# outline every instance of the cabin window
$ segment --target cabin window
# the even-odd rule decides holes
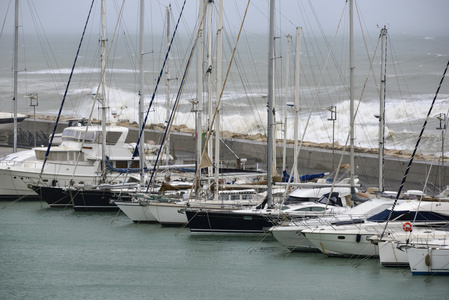
[[[294,210],[297,211],[299,212],[300,211],[310,211],[310,208],[308,207],[304,208],[301,208]]]
[[[224,201],[229,200],[229,196],[226,194],[220,194],[218,198],[220,201]]]
[[[120,168],[124,169],[128,168],[128,161],[117,161],[115,162],[116,168]],[[130,168],[139,168],[139,161],[133,161]]]
[[[87,133],[83,130],[75,130],[72,128],[67,128],[63,130],[62,136],[62,140],[65,141],[69,141],[82,142],[85,136],[85,142],[90,143],[94,143],[96,140],[99,134],[99,132],[89,131]]]
[[[79,152],[71,151],[66,152],[66,151],[61,152],[57,151],[50,151],[50,152],[47,158],[48,161],[60,161],[65,162],[72,161],[72,162],[77,160]],[[45,158],[45,151],[35,151],[36,158],[40,160],[44,160]],[[84,160],[84,156],[81,152],[80,155],[79,159],[80,161]]]
[[[128,168],[127,162],[125,161],[116,161],[116,168]]]
[[[64,129],[62,135],[62,140],[64,141],[68,140],[69,141],[77,141],[76,131],[68,129]]]
[[[107,132],[106,140],[106,144],[109,145],[113,145],[117,144],[118,141],[122,134],[122,132]]]
[[[323,207],[311,207],[311,211],[323,211],[326,209]]]
[[[85,141],[88,142],[92,143],[95,142],[97,136],[97,132],[92,132],[90,131],[86,133],[85,131],[82,131],[79,136],[79,140],[82,141],[84,138],[85,136]]]
[[[306,208],[301,208],[294,210],[297,211],[324,211],[324,208],[322,207],[304,207]]]
[[[133,161],[131,165],[131,168],[139,168],[139,161]]]

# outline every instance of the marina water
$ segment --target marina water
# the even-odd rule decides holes
[[[162,227],[158,224],[134,224],[122,213],[75,212],[71,209],[59,209],[49,208],[46,203],[32,202],[2,202],[0,212],[0,299],[428,299],[448,299],[448,277],[412,276],[409,269],[381,267],[378,259],[363,259],[329,258],[320,253],[290,253],[269,236],[219,235],[191,234],[188,228]]]

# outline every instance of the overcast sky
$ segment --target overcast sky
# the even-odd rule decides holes
[[[390,34],[398,33],[417,34],[428,36],[449,35],[449,0],[365,0],[356,2],[364,25],[369,30],[376,30],[377,25],[388,27]],[[91,2],[91,0],[20,0],[20,23],[23,27],[24,32],[31,34],[35,31],[35,24],[39,24],[47,34],[66,34],[70,33],[81,34]],[[282,0],[276,1],[278,11],[276,15],[283,20],[282,30],[289,30],[297,25],[302,27],[308,22],[305,18],[312,18],[311,4],[316,14],[318,22],[328,34],[333,34],[337,25],[345,5],[345,0]],[[173,12],[173,18],[177,17],[183,1],[179,0],[145,0],[146,7],[147,27],[151,26],[153,33],[161,32],[164,25],[165,6],[172,2]],[[268,0],[252,0],[245,28],[248,32],[267,33]],[[237,27],[247,1],[241,0],[224,0],[227,21],[229,25]],[[0,0],[0,14],[3,33],[11,33],[13,28],[14,6],[14,0]],[[134,32],[138,24],[137,12],[138,0],[128,0],[125,4],[124,20],[129,32]],[[181,28],[192,28],[197,16],[198,0],[188,0],[183,22]],[[108,18],[108,29],[112,32],[116,19],[116,11],[123,1],[119,0],[107,0]],[[100,1],[96,0],[94,13],[98,16]],[[31,16],[30,10],[35,11]]]

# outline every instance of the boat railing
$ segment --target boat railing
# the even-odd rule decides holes
[[[5,157],[1,158],[0,157],[1,161],[0,159],[0,165],[9,166],[20,166],[24,164],[24,161],[15,161],[14,159],[15,157],[11,159],[6,160],[4,159]]]

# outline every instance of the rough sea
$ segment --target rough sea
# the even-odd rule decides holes
[[[387,42],[385,114],[385,148],[412,152],[449,59],[449,37],[413,36],[389,32]],[[330,143],[334,140],[341,145],[345,144],[349,131],[349,91],[348,40],[343,38],[307,36],[304,32],[301,43],[299,93],[299,139],[319,143]],[[221,100],[221,130],[247,134],[266,133],[267,79],[267,45],[266,36],[248,34],[240,39]],[[36,36],[24,37],[20,47],[18,101],[19,113],[34,114],[27,94],[37,93],[39,100],[36,113],[42,115],[57,116],[65,92],[81,35],[48,36],[43,44]],[[152,101],[147,123],[165,123],[167,118],[167,90],[170,97],[169,112],[180,90],[183,75],[187,73],[173,124],[185,124],[191,128],[195,128],[195,115],[191,100],[196,100],[196,81],[197,55],[193,55],[190,68],[185,71],[194,38],[185,36],[175,38],[168,65],[171,79],[167,88],[165,69],[155,92],[166,48],[165,38],[146,36],[144,63],[145,77],[144,99],[146,110]],[[364,42],[360,36],[355,38],[355,67],[354,94],[356,111],[355,128],[355,146],[378,149],[380,101],[380,48],[376,34]],[[109,64],[105,74],[106,94],[110,113],[117,113],[116,119],[138,121],[139,93],[136,36],[118,36],[108,42]],[[98,36],[85,36],[65,99],[62,115],[68,117],[88,117],[99,118],[99,111],[92,100],[97,92],[100,75]],[[275,90],[277,138],[282,139],[285,122],[288,139],[293,139],[294,113],[292,106],[294,102],[296,41],[292,39],[288,84],[287,88],[287,40],[283,37],[276,40]],[[446,79],[440,90],[417,153],[441,155],[443,131],[438,129],[445,126],[436,116],[448,115],[449,83]],[[13,111],[12,42],[11,36],[4,35],[0,44],[0,103],[3,110]],[[223,77],[225,77],[236,36],[225,36],[224,48]],[[207,121],[208,101],[207,82],[205,78],[203,98],[203,122]],[[335,132],[329,109],[332,105],[336,107]],[[216,99],[216,82],[212,79],[212,99]],[[445,137],[445,153],[449,156],[449,145]],[[207,61],[202,64],[207,71]]]

